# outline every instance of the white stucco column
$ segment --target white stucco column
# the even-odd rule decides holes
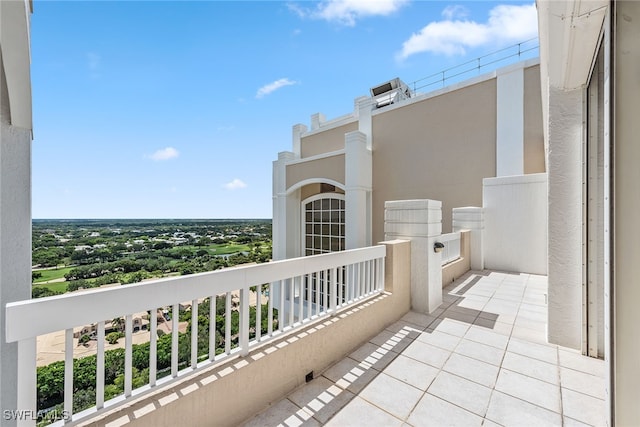
[[[549,112],[548,137],[550,154],[548,165],[548,336],[549,342],[576,349],[581,349],[582,339],[582,271],[583,267],[582,250],[582,164],[583,90],[564,91],[550,86],[549,91]]]
[[[303,124],[297,124],[292,127],[292,147],[293,153],[295,158],[301,158],[301,135],[307,132],[307,127]]]
[[[355,131],[345,134],[345,243],[346,249],[352,249],[364,247],[371,245],[371,216],[370,207],[372,183],[372,159],[371,152],[366,146],[366,137],[362,132]]]
[[[0,5],[0,222],[0,410],[36,410],[36,404],[36,344],[35,338],[17,343],[6,343],[6,322],[5,308],[7,303],[31,298],[31,98],[29,35],[30,5],[25,1],[2,1]],[[6,420],[3,412],[1,425],[12,426],[17,424],[15,419]]]
[[[434,244],[440,239],[442,226],[441,222],[442,216],[441,201],[424,199],[419,200],[389,201],[385,202],[385,240],[402,239],[407,239],[411,241],[411,306],[413,310],[425,313],[431,313],[442,304],[442,276],[441,253],[434,252]]]
[[[291,152],[280,152],[277,160],[273,162],[273,175],[272,182],[273,188],[272,237],[273,259],[278,260],[285,259],[287,251],[287,205],[286,182],[286,162],[295,158],[295,154]]]
[[[311,116],[311,131],[316,130],[320,128],[324,123],[326,119],[325,115],[319,112],[312,115]]]
[[[372,113],[374,102],[373,98],[365,97],[360,97],[355,100],[358,117],[358,130],[365,135],[366,141],[366,147],[370,150],[372,150]]]
[[[519,68],[497,76],[497,113],[496,136],[496,177],[505,176],[520,175],[524,173],[524,68]]]
[[[452,209],[452,231],[457,232],[463,230],[470,230],[470,266],[472,270],[484,270],[484,264],[483,238],[484,232],[484,209],[480,207],[461,207]]]

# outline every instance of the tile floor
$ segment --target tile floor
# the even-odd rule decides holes
[[[605,426],[604,387],[605,365],[603,361],[582,356],[577,351],[545,343],[546,310],[546,276],[485,271],[468,273],[444,290],[442,306],[431,315],[411,312],[316,378],[252,419],[245,426],[414,426],[562,426]]]

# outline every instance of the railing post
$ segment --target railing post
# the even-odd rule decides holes
[[[244,356],[248,355],[249,351],[249,290],[246,286],[240,290],[240,329],[239,333],[240,355]]]
[[[16,385],[17,391],[17,409],[21,410],[34,411],[31,413],[36,414],[36,388],[37,384],[36,367],[36,357],[37,347],[35,338],[18,341],[17,377],[18,381]],[[36,426],[36,420],[32,419],[21,419],[16,422],[19,427]]]

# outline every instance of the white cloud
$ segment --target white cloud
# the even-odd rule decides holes
[[[155,152],[150,156],[149,156],[152,160],[157,161],[163,161],[178,157],[179,155],[179,151],[172,147],[165,147],[167,148],[160,149]]]
[[[267,84],[258,89],[256,94],[256,98],[261,98],[283,87],[297,84],[297,82],[286,78],[282,78]]]
[[[423,52],[429,52],[449,55],[464,54],[467,48],[472,48],[491,43],[500,44],[520,42],[537,36],[537,16],[535,4],[518,6],[512,5],[499,5],[491,9],[486,23],[479,23],[469,20],[453,19],[454,15],[459,17],[460,10],[446,9],[442,13],[446,20],[436,21],[430,23],[403,43],[401,51],[397,55],[398,59],[403,60],[412,55]]]
[[[306,9],[294,4],[289,4],[289,9],[301,17],[309,17],[315,19],[322,19],[332,22],[336,22],[343,25],[354,26],[358,19],[369,16],[386,16],[395,12],[410,1],[408,0],[324,0],[314,9]]]
[[[228,190],[235,190],[245,188],[247,187],[247,184],[241,180],[237,178],[236,178],[231,181],[227,183],[226,183],[222,186]]]
[[[469,15],[469,11],[466,7],[459,5],[450,5],[445,8],[442,12],[442,16],[447,20],[451,20],[455,18],[459,19],[467,17]]]

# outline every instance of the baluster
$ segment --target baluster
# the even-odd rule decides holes
[[[178,350],[179,346],[178,337],[178,331],[179,309],[179,304],[173,304],[172,309],[172,336],[171,359],[171,376],[175,378],[178,372]]]
[[[258,343],[261,339],[261,317],[262,297],[261,299],[262,293],[262,286],[261,284],[257,286],[256,305],[256,326],[255,339]]]
[[[156,385],[157,373],[157,316],[158,308],[151,309],[150,320],[150,343],[149,366],[149,385],[152,387]]]
[[[191,321],[191,368],[194,369],[197,367],[198,357],[198,307],[198,299],[192,300],[191,310],[192,314]]]

